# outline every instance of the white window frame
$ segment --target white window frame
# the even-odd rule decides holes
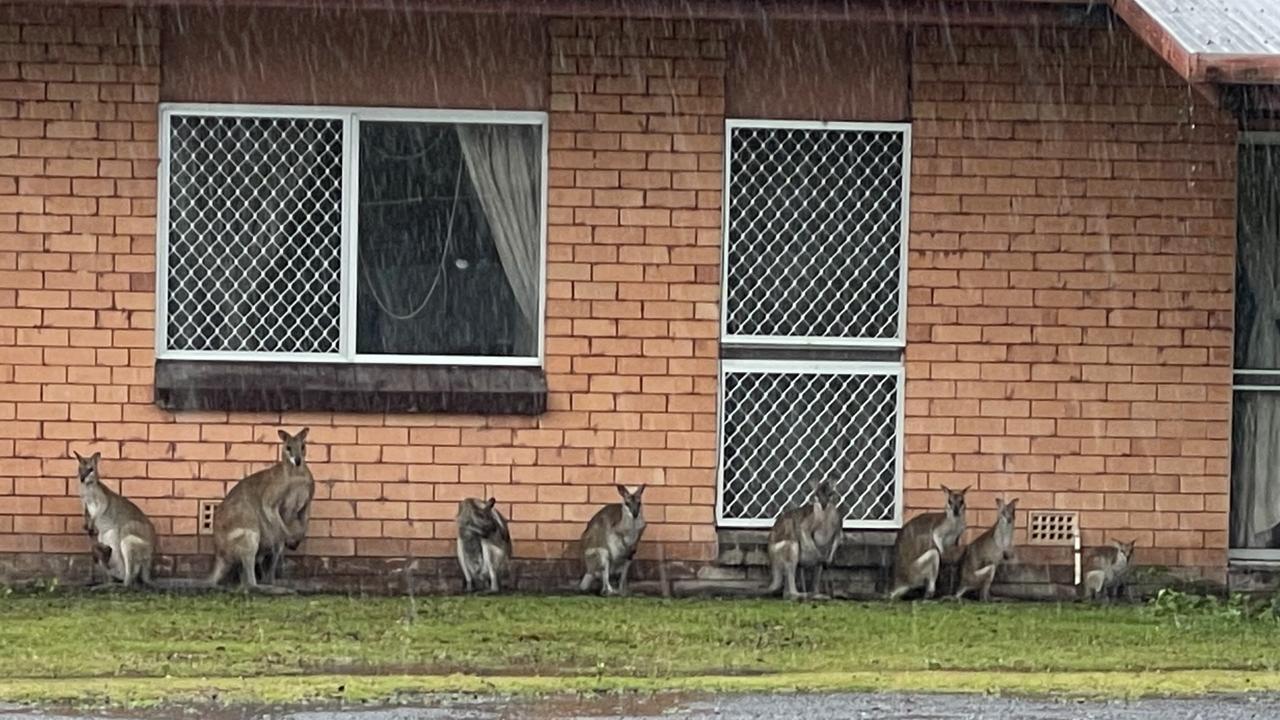
[[[1239,392],[1252,392],[1273,393],[1280,392],[1280,385],[1251,384],[1240,379],[1280,376],[1280,369],[1249,369],[1236,367],[1233,360],[1232,404],[1234,416],[1235,395]],[[1228,561],[1241,564],[1258,563],[1269,565],[1280,564],[1280,548],[1230,548],[1230,529],[1229,528],[1228,537]],[[1259,144],[1280,146],[1280,131],[1245,131],[1239,133],[1238,146]],[[1232,454],[1228,480],[1228,518],[1229,522],[1235,498],[1230,489],[1230,477],[1234,472],[1234,457]],[[1231,422],[1232,430],[1229,442],[1233,447],[1235,443],[1235,423]],[[1233,314],[1236,309],[1235,304],[1238,300],[1235,295],[1233,284]],[[1235,274],[1237,270],[1233,266],[1233,282],[1239,281]],[[1239,236],[1237,231],[1236,238],[1238,244]]]
[[[844,527],[850,529],[899,529],[903,522],[903,437],[905,386],[905,370],[903,362],[814,361],[722,359],[719,367],[717,402],[717,449],[716,522],[719,527],[751,529],[767,529],[773,526],[775,518],[729,518],[725,516],[724,439],[723,427],[726,375],[733,372],[784,374],[863,375],[892,376],[896,378],[896,427],[894,470],[894,497],[893,518],[885,520],[865,520],[845,519]]]
[[[744,346],[813,347],[859,349],[883,349],[904,348],[906,344],[907,259],[910,206],[911,146],[911,123],[879,123],[727,119],[725,123],[722,211],[721,284],[721,307],[720,330],[722,344]],[[893,338],[837,338],[818,336],[766,336],[730,334],[728,330],[729,308],[729,237],[731,196],[731,170],[733,130],[740,129],[842,130],[901,133],[903,140],[904,170],[901,184],[902,202],[900,270],[899,275],[897,328]]]
[[[549,148],[548,113],[537,111],[496,111],[371,107],[198,103],[161,103],[159,111],[159,144],[160,158],[157,196],[155,353],[157,359],[209,361],[435,365],[542,367],[545,359]],[[540,128],[540,211],[538,325],[536,329],[536,353],[526,356],[365,354],[357,352],[355,315],[358,290],[358,274],[359,130],[361,121],[376,122],[530,125]],[[342,121],[341,282],[340,339],[338,353],[277,353],[169,350],[167,329],[170,148],[171,120],[174,115],[191,116],[284,118],[310,120],[338,120]]]
[[[759,349],[762,353],[807,350],[899,351],[896,360],[871,362],[785,359],[719,359],[717,401],[717,426],[716,524],[721,528],[762,529],[772,527],[775,518],[759,519],[729,518],[725,516],[724,413],[726,372],[749,371],[788,373],[861,374],[894,374],[897,378],[893,519],[887,520],[844,519],[844,528],[851,530],[881,530],[900,529],[903,524],[904,457],[905,449],[905,357],[907,317],[910,199],[910,181],[912,170],[912,123],[883,123],[804,121],[732,118],[725,120],[722,189],[720,331],[721,348]],[[731,172],[733,131],[739,128],[766,128],[812,130],[852,130],[902,133],[904,166],[902,188],[897,329],[893,338],[839,338],[804,336],[760,336],[729,334],[728,329],[728,265],[732,179]]]

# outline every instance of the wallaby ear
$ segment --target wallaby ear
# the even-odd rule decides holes
[[[283,442],[287,442],[292,438],[287,432],[282,429],[278,430],[279,439]]]
[[[642,483],[632,495],[638,498],[642,496],[647,486]]]
[[[1006,505],[1005,501],[1001,498],[996,498],[996,505],[998,512],[1003,511]]]
[[[962,490],[958,493],[963,496],[964,495],[970,490],[972,486],[971,485],[967,486]]]
[[[629,496],[629,493],[624,485],[615,485],[616,490],[621,497],[625,499]]]
[[[309,427],[305,427],[294,436],[298,440],[305,442],[307,436],[309,432]]]
[[[1015,497],[1006,504],[1009,509],[1011,510],[1015,509],[1020,499]]]
[[[101,458],[101,453],[96,450],[90,458],[90,463],[96,466],[99,462]]]
[[[953,492],[949,487],[944,484],[940,486],[942,487],[941,488],[945,493],[949,495]]]
[[[487,501],[486,506],[486,510],[492,510],[496,503],[496,498],[490,497]]]
[[[73,451],[73,454],[78,461],[82,463],[86,460],[85,459],[81,454],[76,451]]]

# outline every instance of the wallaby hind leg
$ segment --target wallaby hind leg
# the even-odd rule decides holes
[[[485,593],[492,594],[500,593],[500,587],[497,569],[498,558],[497,553],[488,543],[482,543],[481,548],[483,567],[487,572],[488,578],[488,587]]]
[[[599,575],[603,583],[601,593],[602,596],[615,596],[619,593],[613,586],[611,580],[611,566],[609,557],[604,552],[599,555],[601,560],[602,568]]]
[[[619,569],[619,582],[618,591],[620,595],[625,596],[629,595],[628,583],[629,585],[629,570],[632,563],[632,559],[626,559],[621,565]]]
[[[464,593],[469,593],[473,591],[474,587],[474,581],[470,565],[467,559],[463,540],[460,536],[456,541],[456,552],[458,561],[464,577]]]
[[[941,559],[940,554],[936,549],[931,549],[918,559],[916,564],[921,570],[926,586],[924,597],[928,599],[932,598],[935,594],[936,590],[936,584],[939,572]]]
[[[811,598],[817,600],[825,600],[831,596],[824,592],[821,584],[824,568],[824,564],[819,562],[813,570],[813,582],[810,591]]]
[[[991,595],[990,591],[996,574],[996,565],[989,565],[979,572],[982,583],[980,591],[980,599],[984,602],[991,602]]]
[[[579,584],[579,588],[580,592],[589,592],[591,589],[595,579],[595,575],[592,571],[588,570],[584,574]]]
[[[797,587],[798,559],[793,555],[785,559],[785,570],[786,590],[784,594],[784,599],[791,600],[798,600],[803,597]]]

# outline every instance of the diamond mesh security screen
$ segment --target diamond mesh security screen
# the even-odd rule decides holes
[[[335,119],[171,115],[169,137],[167,288],[167,349],[180,351],[335,354],[339,351],[341,292],[343,121]]]
[[[726,339],[745,339],[895,340],[901,337],[900,303],[905,177],[908,168],[905,131],[892,129],[819,129],[780,127],[730,127],[728,157],[728,221],[726,231]]]
[[[813,480],[830,479],[842,499],[846,526],[889,524],[895,520],[897,507],[896,486],[899,430],[897,410],[899,377],[895,371],[849,373],[731,369],[727,363],[724,371],[721,480],[722,486],[722,519],[726,525],[770,525],[780,511],[809,499]]]

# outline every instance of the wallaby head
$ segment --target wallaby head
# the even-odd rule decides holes
[[[79,465],[78,472],[78,479],[83,484],[89,484],[98,482],[100,480],[99,471],[100,452],[94,452],[90,457],[86,458],[75,452]]]
[[[830,482],[826,480],[822,480],[815,485],[814,490],[814,499],[818,503],[822,510],[827,510],[833,507],[840,500]]]
[[[461,502],[463,507],[459,515],[459,522],[464,526],[463,531],[479,536],[488,536],[497,529],[497,520],[493,512],[496,502],[496,498],[489,498],[486,502],[473,498],[469,498]]]
[[[1018,502],[1017,497],[1007,503],[1001,499],[997,499],[998,519],[1010,525],[1014,524],[1016,506]]]
[[[1132,559],[1136,542],[1136,539],[1126,542],[1115,540],[1111,543],[1126,563]]]
[[[295,467],[300,467],[305,464],[306,450],[306,438],[310,428],[305,426],[300,432],[292,436],[283,430],[277,431],[282,442],[281,460],[286,466]]]
[[[942,488],[946,494],[946,506],[948,515],[954,517],[964,516],[965,511],[965,495],[971,486],[958,491],[953,490],[944,485]]]
[[[641,513],[642,499],[642,495],[647,487],[644,485],[639,486],[635,492],[628,491],[626,487],[619,485],[616,488],[623,501],[622,503],[624,507],[632,517],[639,517]]]

